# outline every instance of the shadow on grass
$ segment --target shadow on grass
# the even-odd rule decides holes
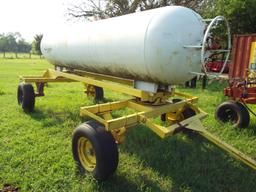
[[[107,181],[103,183],[100,183],[99,191],[104,191],[108,192],[119,191],[133,192],[140,191],[144,191],[142,188],[141,190],[139,185],[138,187],[138,184],[127,179],[127,177],[122,175],[115,175]],[[149,181],[145,176],[143,179],[145,184],[150,184],[151,189],[153,189],[150,191],[161,191],[161,189],[158,185],[151,181]]]
[[[54,109],[49,109],[45,111],[38,109],[34,109],[36,110],[31,113],[27,113],[27,115],[28,115],[35,120],[39,121],[42,123],[42,127],[49,127],[63,124],[68,121],[76,124],[80,122],[81,123],[89,120],[89,118],[84,117],[80,117],[79,112],[79,110],[75,111],[69,111],[69,110],[58,112],[54,111]]]
[[[245,129],[247,129],[252,133],[250,134],[256,136],[256,129],[255,124],[250,124],[248,128]],[[256,118],[255,116],[254,118]]]
[[[144,167],[150,167],[159,174],[162,178],[170,178],[172,185],[168,191],[186,191],[183,189],[189,189],[196,192],[201,191],[253,191],[256,187],[256,176],[253,170],[250,169],[230,157],[224,152],[210,144],[206,140],[199,136],[192,139],[181,135],[170,138],[161,141],[158,137],[143,126],[136,126],[127,136],[126,142],[121,147],[121,151],[129,156],[134,155],[141,161]],[[166,191],[154,180],[142,174],[141,175],[136,182],[129,180],[128,175],[118,174],[106,182],[98,184],[99,191],[119,191],[139,191],[139,183],[143,183],[154,191]],[[55,112],[54,109],[43,111],[36,109],[35,112],[28,114],[34,119],[42,122],[43,127],[53,126],[57,124],[61,124],[68,120],[75,123],[87,121],[90,118],[80,118],[78,110],[72,111]],[[85,177],[84,175],[77,176]]]
[[[121,175],[114,174],[114,175],[107,180],[103,182],[99,182],[96,180],[90,175],[86,175],[77,170],[76,173],[76,177],[83,182],[85,180],[93,184],[93,190],[94,192],[98,191],[111,192],[120,191],[130,192],[128,191],[134,192],[138,191],[138,186],[134,183],[131,182],[127,180],[127,178]]]
[[[132,181],[126,175],[120,174],[119,173],[117,169],[117,171],[113,176],[109,177],[106,181],[102,182],[100,182],[94,179],[92,175],[86,175],[86,173],[81,172],[77,167],[75,175],[77,179],[82,182],[86,181],[93,185],[93,190],[91,191],[98,192],[96,191],[102,192],[100,191],[109,192],[123,192],[121,191],[129,192],[144,191],[136,182]],[[149,184],[152,190],[155,191],[161,191],[161,188],[156,184],[150,180],[145,177],[143,177],[143,182]]]
[[[161,176],[170,178],[172,181],[172,188],[168,191],[180,191],[182,188],[189,189],[196,192],[201,191],[253,191],[256,187],[256,175],[254,170],[243,165],[218,148],[211,144],[205,139],[200,136],[199,135],[192,139],[182,135],[173,137],[162,141],[154,135],[144,128],[139,126],[136,130],[132,130],[127,139],[127,141],[122,148],[124,152],[130,155],[135,155],[143,162],[145,167],[149,166],[158,172]],[[151,185],[155,184],[151,181],[146,181]],[[165,191],[160,189],[156,191]]]
[[[77,109],[73,110],[69,110],[69,109],[61,111],[54,111],[57,109],[51,108],[50,108],[43,110],[37,108],[36,107],[34,111],[30,113],[25,113],[28,115],[32,118],[38,121],[41,121],[43,127],[47,127],[56,125],[61,124],[67,121],[72,121],[78,123],[78,122],[82,123],[91,120],[91,118],[87,117],[81,117],[79,113],[80,111],[78,106]],[[100,101],[92,100],[92,104],[88,104],[88,106],[89,106],[106,103],[115,101],[117,100],[106,98],[104,98],[104,99]]]

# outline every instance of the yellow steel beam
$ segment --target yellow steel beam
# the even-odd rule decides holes
[[[121,127],[121,128],[113,130],[111,132],[117,144],[119,144],[123,143],[123,142],[125,138],[126,129],[125,127]],[[113,118],[111,114],[111,112],[107,112],[103,114],[103,118],[106,120],[109,120]]]
[[[126,99],[125,101],[109,102],[110,103],[99,104],[91,106],[81,107],[80,110],[80,115],[82,116],[85,114],[82,112],[86,111],[90,111],[90,112],[95,114],[98,113],[103,113],[105,112],[119,109],[124,108],[127,106],[128,102]]]
[[[112,77],[103,75],[96,75],[92,73],[87,73],[85,72],[81,75],[89,75],[87,76],[83,76],[66,72],[62,72],[51,69],[49,69],[42,75],[44,76],[22,76],[19,78],[25,82],[69,82],[76,81],[85,83],[104,88],[107,88],[117,92],[125,93],[126,94],[141,98],[143,100],[149,100],[150,96],[149,93],[132,87],[133,83],[130,81],[125,79]]]
[[[159,136],[159,137],[164,138],[170,135],[172,135],[175,130],[176,129],[172,129],[158,125],[153,122],[145,117],[146,116],[141,115],[139,116],[140,118],[140,122],[144,124],[148,127],[155,133]]]
[[[146,92],[126,85],[122,85],[117,83],[111,82],[107,82],[99,80],[94,79],[90,77],[85,77],[74,74],[66,73],[53,70],[50,69],[48,70],[50,74],[53,73],[54,75],[64,77],[70,79],[88,84],[94,85],[99,87],[106,88],[110,89],[114,91],[123,93],[137,97],[141,98],[143,100],[148,100],[150,97],[149,93]]]
[[[256,170],[256,161],[248,156],[244,154],[232,146],[221,140],[217,137],[205,129],[199,119],[195,119],[189,124],[184,126],[188,129],[190,129],[196,131],[202,136],[206,138],[206,139],[210,141],[217,146],[225,151],[227,151],[230,155],[244,163],[252,168]]]
[[[95,120],[106,126],[106,120],[102,118],[98,115],[93,113],[88,110],[84,110],[80,111],[80,116],[86,116],[90,117]]]
[[[41,77],[37,76],[39,77],[33,77],[27,76],[29,77],[24,76],[20,78],[23,82],[28,83],[42,83],[53,82],[51,83],[56,82],[76,82],[73,80],[65,78],[61,78],[53,79]]]
[[[131,108],[137,111],[147,111],[151,110],[155,107],[157,106],[148,105],[138,102],[135,101],[137,100],[129,100],[127,104],[127,107]]]
[[[140,104],[136,106],[136,103],[132,101],[129,101],[129,105],[131,108],[135,106],[138,111],[142,111],[137,113],[136,113],[118,118],[110,120],[106,122],[106,126],[107,130],[110,130],[115,129],[121,127],[130,127],[140,122],[140,116],[143,116],[147,118],[151,118],[159,116],[164,113],[173,112],[177,111],[179,108],[184,107],[184,106],[186,103],[187,102],[183,101],[174,104],[170,103],[160,106],[153,106],[149,107]],[[141,105],[141,108],[138,107]]]
[[[154,100],[158,98],[165,98],[170,97],[164,93],[159,93],[152,95],[151,96],[148,92],[133,88],[133,81],[128,79],[119,78],[106,75],[98,74],[87,72],[76,70],[73,71],[69,73],[68,71],[66,72],[57,71],[52,69],[47,69],[42,76],[21,76],[20,79],[28,83],[34,83],[32,82],[38,83],[43,82],[41,83],[52,82],[81,82],[104,88],[107,88],[112,90],[115,91],[123,93],[140,98],[143,101],[149,101]],[[191,100],[186,102],[192,102],[190,103],[196,102],[198,98],[186,94],[175,92],[175,95],[184,97],[189,99]]]
[[[150,128],[157,134],[162,138],[165,138],[174,134],[174,132],[182,127],[187,127],[185,126],[193,125],[194,129],[198,131],[200,128],[201,124],[200,123],[199,125],[199,129],[198,127],[195,123],[199,121],[201,123],[201,121],[200,120],[206,117],[208,115],[202,112],[194,116],[184,120],[180,122],[167,127],[163,127],[163,126],[156,125],[149,121],[148,123],[146,119],[146,125]]]
[[[140,113],[136,113],[128,115],[121,117],[106,121],[106,130],[111,131],[109,130],[117,129],[121,127],[127,127],[125,128],[131,127],[136,125],[140,122],[140,118],[139,115],[141,115],[145,112],[138,112]]]
[[[113,119],[113,118],[110,112],[106,112],[108,113],[104,113],[103,116],[104,119],[107,120]]]
[[[209,132],[205,130],[201,132],[199,132],[199,133],[208,140],[215,144],[217,146],[226,151],[235,158],[239,160],[247,165],[252,168],[256,170],[256,161],[248,156],[244,154],[243,153],[232,146],[223,141],[222,141],[218,138]]]
[[[173,112],[174,112],[182,108],[187,104],[187,100],[182,101],[177,103],[168,103],[164,105],[158,106],[143,105],[142,103],[137,103],[136,101],[132,100],[128,100],[124,101],[120,101],[94,105],[93,106],[83,107],[80,108],[80,115],[83,116],[89,116],[93,118],[100,117],[97,114],[103,113],[127,107],[131,108],[139,112],[133,114],[113,119],[105,120],[96,118],[98,120],[105,125],[107,130],[111,130],[120,128],[121,127],[129,127],[134,126],[134,125],[139,123],[142,116],[146,118],[151,118],[159,116],[164,113]]]
[[[181,126],[187,126],[191,124],[191,125],[195,125],[195,122],[199,121],[200,122],[199,127],[201,124],[200,119],[201,119],[205,118],[207,114],[203,113],[199,113],[199,114],[192,117],[179,122],[179,124],[175,124],[167,127],[159,125],[153,122],[153,121],[146,117],[144,112],[139,112],[141,113],[138,113],[116,119],[110,122],[109,120],[107,123],[110,129],[120,126],[121,123],[122,125],[123,123],[124,127],[128,127],[133,126],[139,123],[145,124],[148,127],[159,136],[162,138],[165,138],[169,136],[173,135],[176,130],[181,128]],[[194,128],[196,129],[196,125]]]
[[[26,76],[21,76],[19,77],[21,81],[24,81],[26,83],[38,83],[55,82],[74,82],[74,80],[59,76],[56,76],[52,71],[48,69],[48,70],[45,71],[43,75],[39,76],[40,75],[34,76],[36,75]]]
[[[36,82],[34,83],[59,82],[81,82],[104,88],[107,88],[112,90],[115,91],[123,93],[140,98],[142,102],[143,101],[148,101],[155,102],[155,99],[160,98],[165,98],[164,101],[168,96],[169,98],[168,94],[164,93],[159,93],[152,95],[151,96],[148,92],[133,88],[133,81],[128,79],[119,78],[106,75],[92,73],[90,72],[86,72],[78,70],[75,70],[69,73],[68,71],[64,72],[58,71],[51,69],[47,69],[42,76],[22,76],[19,78],[25,82],[30,83]],[[175,95],[184,97],[189,99],[191,100],[186,102],[192,102],[190,103],[196,102],[198,98],[186,94],[175,92]]]
[[[100,74],[96,73],[89,72],[78,70],[74,70],[74,73],[79,75],[88,77],[93,78],[99,80],[110,81],[123,84],[131,86],[133,86],[134,82],[133,80],[123,78],[115,77],[107,75]]]
[[[166,107],[170,109],[169,112],[172,112],[177,111],[177,108],[178,107],[181,107],[185,105],[186,104],[190,107],[194,109],[194,110],[199,112],[200,111],[197,107],[193,106],[195,105],[189,104],[194,102],[199,98],[195,97],[192,97],[194,98],[184,100],[179,102],[175,103],[168,102],[163,105],[161,105],[155,106],[143,103],[138,102],[135,100],[129,100],[127,107],[129,107],[138,111],[150,111],[158,112],[155,110],[160,109],[161,112],[162,112],[163,106],[169,105]],[[161,113],[160,112],[160,115],[164,113],[167,113],[165,112]],[[173,106],[178,106],[176,107]]]
[[[199,132],[204,131],[205,129],[202,125],[201,121],[200,120],[204,119],[207,115],[206,113],[202,112],[200,112],[200,113],[196,115],[186,119],[182,121],[177,124],[174,124],[169,127],[169,129],[176,129],[182,126],[183,127]]]
[[[190,99],[191,99],[192,104],[193,102],[197,102],[198,101],[198,97],[192,96],[184,93],[176,92],[175,91],[174,95],[184,97]]]
[[[171,103],[161,106],[147,106],[141,105],[141,108],[139,108],[140,104],[139,103],[137,107],[135,101],[130,101],[128,102],[128,106],[132,107],[136,106],[135,108],[142,112],[135,113],[131,115],[121,117],[116,119],[112,119],[112,120],[106,122],[107,128],[107,130],[110,130],[115,129],[121,126],[128,127],[130,127],[137,123],[141,122],[141,117],[148,118],[146,119],[151,118],[159,116],[164,113],[173,112],[174,112],[183,107],[187,104],[185,100],[178,103],[173,104]],[[181,122],[185,125],[191,122],[195,119],[202,119],[208,115],[206,114],[201,111],[200,113],[192,118],[187,119]],[[181,126],[177,124],[176,124],[171,127],[167,128],[170,130],[173,130]]]
[[[96,120],[105,125],[106,130],[110,131],[115,129],[126,128],[137,125],[139,123],[143,123],[159,136],[162,138],[173,135],[176,130],[182,127],[193,130],[197,132],[211,142],[229,153],[234,157],[254,169],[256,169],[256,161],[241,152],[230,145],[219,139],[204,128],[200,120],[206,117],[208,115],[199,109],[199,114],[198,114],[182,121],[176,124],[166,127],[158,125],[152,122],[149,118],[155,117],[160,114],[172,111],[174,112],[185,105],[187,101],[182,101],[178,103],[172,104],[171,103],[161,106],[148,106],[140,104],[130,100],[131,101],[114,102],[105,104],[101,104],[90,107],[81,108],[81,115],[86,115]],[[104,119],[98,116],[97,113],[105,113],[117,109],[128,107],[141,111],[133,114],[114,119],[111,119],[109,115],[102,115],[106,118]]]
[[[168,103],[164,105],[160,106],[152,106],[148,108],[151,110],[146,110],[148,111],[143,112],[143,115],[148,118],[156,117],[161,115],[162,114],[170,112],[175,112],[179,109],[184,107],[186,105],[187,101],[186,100],[176,103]]]

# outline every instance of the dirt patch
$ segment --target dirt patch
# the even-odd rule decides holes
[[[9,184],[4,184],[3,189],[0,189],[0,192],[20,192],[20,189],[18,187],[14,187]]]

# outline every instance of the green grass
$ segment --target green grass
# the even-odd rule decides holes
[[[92,100],[86,98],[81,83],[72,83],[50,84],[46,88],[46,96],[37,98],[35,112],[26,115],[17,104],[16,97],[16,91],[19,80],[18,75],[32,75],[41,74],[46,69],[52,66],[44,60],[34,59],[0,59],[0,188],[7,183],[21,188],[21,191],[123,191],[169,191],[176,192],[180,191],[187,192],[223,191],[227,192],[256,191],[256,176],[255,171],[242,164],[201,137],[190,138],[181,134],[162,140],[144,126],[136,126],[128,132],[125,143],[119,147],[119,164],[116,174],[106,182],[100,184],[90,176],[84,175],[78,172],[73,160],[71,150],[71,138],[74,128],[88,119],[79,117],[79,107],[94,104]],[[255,118],[251,117],[251,123],[249,128],[241,130],[233,128],[228,125],[222,126],[214,120],[214,111],[217,105],[226,99],[222,93],[224,85],[220,83],[215,83],[208,86],[207,90],[202,91],[199,86],[195,89],[178,88],[179,90],[199,97],[199,106],[209,114],[208,118],[204,121],[204,125],[213,133],[245,153],[256,159],[256,126]],[[130,98],[127,96],[106,90],[105,96],[109,101]]]

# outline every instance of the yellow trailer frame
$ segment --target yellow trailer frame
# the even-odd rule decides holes
[[[161,138],[165,138],[185,130],[189,130],[198,133],[216,145],[229,153],[234,157],[254,169],[256,169],[256,161],[236,149],[230,145],[222,141],[212,134],[202,125],[201,120],[208,115],[194,104],[198,101],[198,98],[184,94],[175,92],[174,89],[169,92],[159,92],[154,94],[134,88],[133,85],[133,81],[126,79],[76,70],[66,71],[58,71],[49,69],[41,76],[21,76],[20,81],[27,83],[36,83],[37,87],[37,96],[43,96],[43,84],[50,82],[81,82],[85,84],[109,89],[113,91],[124,93],[133,96],[133,99],[106,103],[82,107],[80,109],[80,115],[89,117],[104,125],[106,131],[111,132],[117,144],[118,143],[123,143],[125,133],[129,128],[139,124],[143,124],[149,128]],[[123,109],[125,108],[129,108],[135,111],[131,114],[116,118],[113,118],[112,111]],[[154,122],[153,118],[158,117],[166,113],[166,118],[169,122],[167,126],[160,125]],[[196,114],[188,118],[183,118],[182,113],[186,108],[191,108]],[[173,102],[168,99],[172,96],[177,96],[182,97],[185,99],[178,102]]]

